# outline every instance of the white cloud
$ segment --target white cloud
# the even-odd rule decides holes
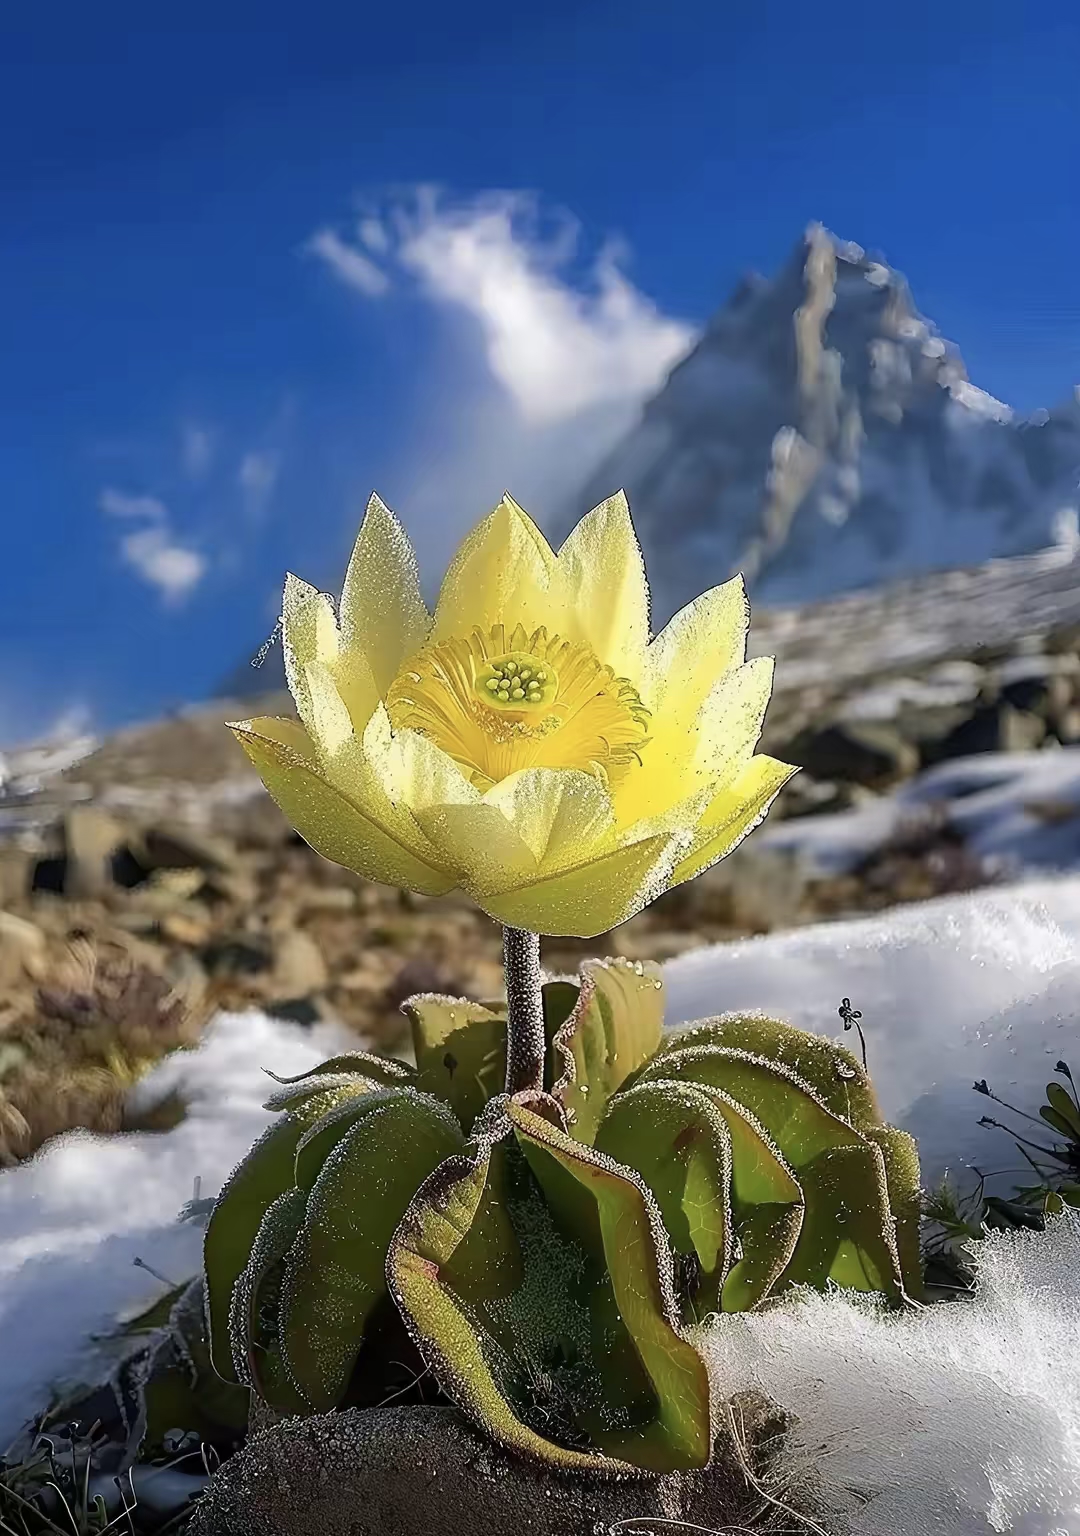
[[[348,236],[323,228],[308,245],[345,284],[369,298],[379,298],[395,286],[430,305],[437,321],[447,321],[435,358],[418,361],[437,388],[437,404],[382,487],[421,543],[421,561],[429,578],[464,530],[508,489],[544,524],[553,525],[575,506],[579,488],[696,338],[693,326],[666,315],[625,276],[613,245],[583,255],[580,228],[565,214],[551,218],[535,197],[521,193],[490,193],[458,203],[423,188],[377,212],[366,210]]]
[[[422,292],[433,302],[462,310],[479,325],[489,372],[518,408],[524,420],[539,425],[571,418],[602,403],[639,401],[657,388],[675,361],[687,351],[695,335],[692,326],[664,314],[621,273],[614,248],[606,245],[593,260],[580,286],[568,274],[580,240],[576,225],[563,216],[551,237],[541,236],[537,201],[524,194],[491,193],[465,204],[447,204],[426,188],[417,194],[413,206],[395,205],[381,220],[369,215],[359,221],[357,238],[418,281]],[[346,282],[369,296],[381,296],[391,285],[386,272],[335,232],[323,229],[309,246]]]
[[[181,457],[184,471],[191,480],[200,480],[206,475],[212,466],[214,455],[214,434],[204,426],[193,424],[188,424],[183,427],[181,435]]]
[[[243,455],[237,473],[237,482],[242,492],[249,512],[254,515],[261,513],[272,495],[280,472],[280,458],[275,452],[252,450]]]
[[[131,495],[107,488],[99,495],[99,508],[107,515],[116,517],[138,519],[155,523],[168,523],[168,513],[164,503],[157,498],[145,495]]]
[[[309,251],[323,259],[340,279],[369,297],[378,297],[385,293],[390,286],[389,279],[376,264],[354,247],[350,245],[331,229],[325,227],[312,236],[306,247]]]
[[[177,604],[190,593],[207,572],[208,563],[202,554],[179,543],[173,534],[167,507],[159,498],[143,495],[133,496],[107,487],[99,496],[99,508],[107,516],[130,520],[143,524],[119,539],[119,550],[122,558],[138,576],[156,589],[166,603]]]

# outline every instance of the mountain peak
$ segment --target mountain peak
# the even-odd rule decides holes
[[[644,411],[641,420],[591,477],[574,512],[596,503],[616,485],[625,485],[656,584],[657,607],[670,610],[741,568],[759,597],[772,601],[801,601],[927,569],[969,564],[1050,544],[1062,511],[1076,506],[1080,472],[1080,429],[1075,404],[1019,422],[1009,407],[972,384],[958,350],[918,311],[906,280],[879,255],[839,238],[817,222],[809,225],[775,278],[747,275]]]

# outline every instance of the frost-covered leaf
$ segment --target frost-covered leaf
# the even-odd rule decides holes
[[[591,1144],[610,1097],[653,1055],[661,1041],[663,1014],[663,990],[657,965],[614,959],[583,962],[578,996],[566,1018],[555,1033],[551,1045],[554,1081],[551,1092],[566,1107],[572,1138]],[[552,1005],[566,999],[553,995]]]
[[[421,1186],[394,1236],[386,1268],[391,1291],[422,1353],[444,1388],[467,1414],[499,1441],[514,1450],[566,1468],[616,1470],[618,1464],[594,1452],[556,1443],[524,1422],[510,1402],[498,1368],[513,1343],[512,1337],[499,1344],[509,1309],[499,1318],[495,1303],[508,1300],[523,1281],[522,1254],[500,1185],[500,1166],[512,1124],[495,1105],[464,1152],[445,1161]]]
[[[654,1199],[637,1174],[571,1137],[519,1103],[508,1107],[518,1141],[542,1188],[558,1225],[581,1243],[590,1263],[584,1286],[593,1320],[596,1360],[605,1387],[603,1405],[583,1417],[597,1445],[609,1455],[658,1472],[707,1465],[711,1452],[712,1436],[708,1378],[699,1354],[679,1331],[668,1240]]]
[[[789,1067],[740,1049],[702,1044],[668,1054],[642,1076],[648,1082],[657,1071],[676,1080],[697,1082],[720,1090],[759,1121],[798,1182],[806,1206],[797,1244],[780,1283],[785,1287],[800,1283],[822,1288],[830,1281],[860,1290],[879,1290],[899,1300],[903,1292],[882,1152],[879,1147],[825,1105],[806,1080]]]
[[[259,1227],[273,1200],[293,1186],[296,1148],[305,1130],[336,1104],[364,1090],[357,1082],[334,1086],[306,1095],[288,1114],[269,1127],[226,1181],[211,1211],[204,1238],[204,1263],[211,1356],[215,1370],[226,1380],[237,1382],[229,1339],[229,1319],[233,1290],[246,1265]]]
[[[310,1405],[288,1371],[282,1355],[279,1326],[282,1287],[286,1257],[300,1229],[304,1216],[306,1192],[292,1187],[274,1200],[265,1214],[252,1247],[248,1264],[236,1283],[230,1322],[234,1361],[239,1371],[243,1367],[253,1389],[263,1401],[283,1412],[302,1413],[310,1411]]]
[[[761,1013],[731,1013],[690,1024],[666,1035],[651,1067],[655,1075],[664,1059],[684,1050],[702,1046],[728,1047],[763,1056],[790,1068],[801,1078],[808,1082],[831,1112],[851,1121],[858,1129],[881,1123],[881,1117],[869,1076],[857,1058],[842,1045]]]
[[[706,1092],[693,1085],[662,1081],[638,1085],[615,1098],[600,1126],[594,1143],[596,1150],[639,1173],[657,1201],[665,1229],[677,1254],[695,1258],[699,1277],[693,1289],[693,1312],[700,1316],[719,1307],[720,1292],[731,1258],[733,1216],[731,1206],[731,1139],[723,1118]]]
[[[410,1081],[415,1075],[414,1070],[405,1062],[363,1051],[351,1051],[334,1056],[303,1073],[288,1077],[279,1076],[271,1072],[266,1074],[282,1085],[298,1084],[320,1076],[344,1074],[357,1074],[383,1084],[390,1084]]]
[[[462,1148],[463,1136],[450,1111],[437,1100],[410,1087],[386,1089],[331,1150],[308,1195],[303,1221],[287,1258],[282,1286],[280,1336],[289,1374],[317,1412],[335,1407],[343,1396],[371,1314],[386,1292],[385,1264],[390,1241],[418,1186],[442,1161]]]
[[[503,1090],[506,1073],[506,1013],[460,998],[429,994],[411,997],[401,1006],[410,1022],[417,1065],[417,1087],[448,1102],[467,1135],[487,1102]]]

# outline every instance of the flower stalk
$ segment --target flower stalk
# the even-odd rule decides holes
[[[506,926],[503,931],[504,968],[507,996],[507,1060],[506,1091],[510,1094],[543,1090],[543,1076],[546,1045],[541,985],[540,938],[538,933]]]

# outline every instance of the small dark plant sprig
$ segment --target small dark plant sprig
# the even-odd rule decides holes
[[[1046,1085],[1046,1100],[1039,1108],[1037,1117],[1017,1108],[996,1094],[984,1078],[973,1085],[975,1091],[1001,1105],[1004,1109],[1038,1127],[1056,1133],[1054,1140],[1036,1140],[998,1119],[984,1114],[979,1124],[1010,1133],[1019,1153],[1035,1176],[1034,1181],[1017,1186],[1010,1201],[989,1197],[986,1205],[1006,1225],[1031,1225],[1031,1215],[1059,1214],[1066,1206],[1080,1208],[1080,1099],[1072,1072],[1065,1060],[1058,1060],[1054,1069],[1069,1085],[1054,1081]]]
[[[164,1460],[142,1461],[119,1475],[108,1477],[110,1492],[103,1495],[99,1459],[114,1447],[98,1422],[88,1426],[73,1422],[53,1427],[47,1434],[38,1430],[27,1452],[15,1460],[0,1456],[0,1536],[179,1536],[192,1511],[188,1504],[169,1514],[139,1502],[136,1483],[142,1474],[197,1464],[194,1470],[208,1479],[218,1464],[213,1449],[191,1434],[166,1436]]]
[[[860,1021],[863,1017],[861,1011],[853,1008],[850,998],[844,997],[838,1010],[838,1014],[842,1021],[845,1033],[855,1028],[859,1038],[864,1069],[867,1069],[867,1058],[866,1043]]]

